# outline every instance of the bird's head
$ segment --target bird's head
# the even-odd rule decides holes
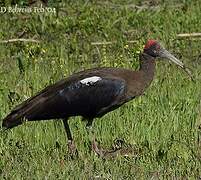
[[[154,57],[154,58],[161,57],[159,58],[164,58],[168,59],[176,64],[182,68],[184,68],[184,64],[169,52],[161,45],[155,40],[148,40],[144,47],[144,53],[149,54],[147,55]]]
[[[193,80],[194,82],[194,79],[191,72],[189,68],[188,68],[179,60],[164,48],[160,43],[155,40],[148,40],[144,47],[144,49],[143,53],[147,54],[152,57],[155,58],[159,57],[160,58],[168,59],[173,62],[179,66],[188,74],[192,81]]]

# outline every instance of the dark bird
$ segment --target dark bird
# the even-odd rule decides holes
[[[99,118],[111,111],[119,107],[125,103],[143,94],[143,93],[149,86],[153,79],[155,70],[155,61],[157,57],[166,58],[175,63],[182,68],[185,69],[185,65],[166,50],[155,40],[148,40],[143,51],[140,55],[140,67],[138,71],[133,71],[128,69],[107,67],[90,69],[76,73],[54,84],[47,87],[39,93],[23,102],[11,111],[11,112],[3,121],[2,127],[9,129],[22,124],[24,120],[33,121],[55,119],[62,119],[67,136],[69,149],[69,150],[74,153],[75,147],[68,123],[68,118],[72,116],[82,116],[87,122],[87,126],[91,126],[94,118]],[[99,151],[94,140],[92,144],[96,152]]]

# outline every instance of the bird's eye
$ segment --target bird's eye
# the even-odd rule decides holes
[[[156,54],[158,52],[155,50],[153,50],[154,54]]]

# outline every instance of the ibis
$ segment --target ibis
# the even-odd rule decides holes
[[[2,126],[6,129],[10,129],[19,125],[25,121],[35,121],[55,119],[62,119],[67,137],[68,148],[71,153],[75,152],[76,147],[73,140],[69,125],[69,118],[73,116],[82,116],[87,123],[87,127],[91,127],[92,123],[95,118],[99,118],[123,105],[124,104],[143,94],[145,90],[149,87],[154,77],[156,60],[158,58],[168,59],[184,69],[186,68],[183,63],[170,53],[156,40],[148,40],[145,45],[143,51],[141,52],[139,60],[140,64],[139,70],[135,71],[129,69],[109,67],[93,68],[76,73],[47,87],[34,96],[23,102],[12,110],[3,120]],[[92,148],[97,149],[95,139],[92,142]]]

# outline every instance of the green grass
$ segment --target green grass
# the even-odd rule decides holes
[[[201,79],[200,73],[201,63],[200,54],[201,44],[199,39],[177,39],[177,33],[200,32],[201,26],[201,5],[199,0],[191,1],[180,1],[172,0],[167,2],[158,0],[153,7],[141,11],[126,5],[135,4],[140,6],[149,1],[132,1],[128,0],[123,3],[119,0],[107,1],[79,1],[66,3],[62,2],[56,3],[50,1],[50,7],[57,7],[58,15],[50,14],[13,14],[9,13],[1,14],[0,23],[0,39],[10,39],[19,37],[20,32],[26,31],[23,38],[34,38],[40,40],[40,43],[25,43],[21,42],[0,44],[0,119],[6,116],[13,107],[42,89],[46,86],[75,72],[92,67],[108,66],[123,67],[134,69],[138,69],[138,55],[147,39],[158,39],[174,54],[193,70],[196,81],[192,82],[182,70],[171,64],[162,60],[157,63],[157,70],[154,80],[145,95],[128,103],[117,110],[106,115],[102,118],[94,121],[93,128],[100,143],[105,147],[111,147],[115,138],[124,138],[130,144],[141,150],[133,157],[118,157],[112,160],[99,158],[88,150],[89,139],[84,124],[79,117],[71,118],[70,125],[79,153],[79,158],[73,160],[69,158],[67,150],[65,133],[62,123],[58,120],[39,122],[28,122],[7,132],[0,132],[0,173],[1,179],[64,179],[68,178],[77,179],[81,178],[90,179],[149,179],[154,178],[167,179],[175,178],[180,179],[184,178],[195,179],[201,176],[201,170],[200,131],[198,127],[201,116],[199,104],[200,100]],[[114,41],[118,42],[110,45],[95,46],[90,43],[103,41]],[[135,39],[137,43],[127,43]],[[61,147],[55,146],[57,141]]]

